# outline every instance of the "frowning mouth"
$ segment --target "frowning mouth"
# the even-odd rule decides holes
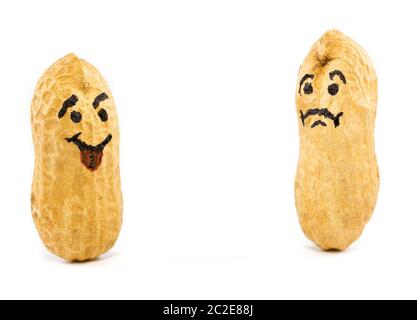
[[[73,136],[65,139],[69,143],[73,143],[79,148],[80,152],[81,162],[88,170],[92,171],[96,171],[100,165],[102,161],[103,156],[105,147],[110,143],[112,139],[112,135],[110,134],[99,144],[95,146],[89,145],[80,139],[79,138],[82,133],[80,132]]]
[[[318,126],[322,126],[327,127],[327,124],[324,122],[320,120],[316,120],[318,121],[315,121],[311,127],[312,128],[314,128]]]
[[[305,126],[305,121],[308,117],[313,116],[321,116],[325,118],[326,119],[330,119],[334,122],[334,127],[337,128],[340,124],[340,119],[343,115],[345,113],[341,112],[339,114],[335,115],[326,108],[322,108],[322,109],[317,108],[315,109],[310,109],[304,114],[302,110],[300,110],[300,112],[301,116],[300,116],[303,126]],[[311,128],[314,128],[318,126],[322,126],[327,127],[327,125],[324,121],[320,120],[316,120],[312,125]]]

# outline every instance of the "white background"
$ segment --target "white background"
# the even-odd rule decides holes
[[[149,299],[274,299],[282,298],[417,298],[417,149],[416,102],[417,76],[417,6],[414,1],[233,1],[83,1],[16,1],[0,2],[0,104],[1,115],[0,200],[0,298],[126,298]],[[116,248],[97,261],[83,264],[68,264],[48,253],[39,239],[31,218],[30,194],[33,166],[33,151],[29,117],[31,100],[36,82],[46,68],[68,52],[74,52],[97,66],[108,80],[117,102],[122,136],[121,165],[125,205],[123,230]],[[293,185],[298,157],[298,132],[294,96],[298,69],[310,47],[326,30],[338,28],[359,42],[373,59],[380,81],[376,144],[381,174],[381,189],[375,214],[361,239],[344,253],[324,253],[314,247],[301,233],[294,205]]]

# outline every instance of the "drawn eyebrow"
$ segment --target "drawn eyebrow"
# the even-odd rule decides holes
[[[108,96],[107,94],[103,92],[104,93],[102,93],[96,97],[93,103],[94,110],[95,109],[97,109],[99,107],[100,103],[110,98]]]
[[[331,80],[333,81],[334,77],[337,76],[341,79],[341,81],[345,84],[347,83],[345,75],[343,74],[344,73],[338,70],[334,70],[333,72],[329,73],[330,79]]]
[[[301,94],[301,88],[304,82],[309,79],[314,79],[315,76],[312,74],[308,74],[304,75],[300,82],[299,89],[299,94]]]
[[[62,107],[59,112],[58,114],[58,118],[60,118],[60,119],[64,117],[68,109],[69,108],[73,107],[77,104],[78,100],[78,98],[76,95],[72,95],[71,97],[64,101]]]

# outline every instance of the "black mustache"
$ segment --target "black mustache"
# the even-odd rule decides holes
[[[109,144],[112,139],[112,135],[110,134],[99,144],[95,146],[89,145],[83,141],[79,139],[79,137],[82,133],[81,132],[77,134],[70,138],[66,138],[65,140],[69,143],[73,143],[78,146],[81,152],[87,150],[92,151],[99,152],[103,151],[105,147]]]
[[[305,125],[305,120],[310,116],[316,116],[314,115],[322,116],[327,119],[329,119],[333,120],[335,128],[337,128],[340,124],[340,119],[343,115],[345,113],[341,112],[339,114],[335,115],[326,108],[322,108],[322,109],[317,108],[315,109],[310,109],[304,114],[300,109],[301,119],[304,127]],[[317,121],[313,124],[312,128],[316,127],[316,126],[325,124],[325,123],[321,121]]]

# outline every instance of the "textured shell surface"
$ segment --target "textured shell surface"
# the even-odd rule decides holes
[[[377,102],[377,77],[371,60],[362,48],[354,41],[338,31],[333,30],[326,33],[314,44],[299,71],[296,94],[296,109],[299,120],[300,154],[295,184],[296,205],[300,223],[305,235],[323,250],[344,250],[360,237],[366,224],[370,220],[376,203],[379,186],[379,174],[374,145],[374,131]]]
[[[35,162],[31,201],[32,215],[39,234],[47,249],[56,255],[70,261],[83,261],[93,259],[110,250],[117,240],[122,225],[122,198],[119,167],[119,137],[118,120],[114,101],[108,85],[98,70],[86,61],[80,59],[73,54],[69,54],[52,65],[42,76],[37,85],[31,108],[31,118],[35,157]]]

